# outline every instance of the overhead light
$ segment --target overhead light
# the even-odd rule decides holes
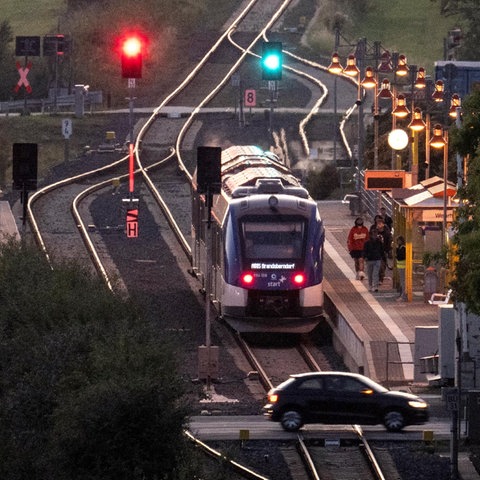
[[[436,148],[440,148],[445,147],[446,143],[446,142],[443,136],[443,129],[441,125],[439,124],[435,124],[433,128],[433,135],[429,142],[431,147]]]
[[[411,130],[416,131],[421,131],[426,128],[426,125],[422,117],[422,112],[420,108],[416,107],[414,110],[412,120],[408,126]]]
[[[343,69],[343,73],[349,76],[356,76],[359,74],[359,70],[356,64],[356,60],[355,55],[351,54],[350,54],[347,59],[347,64],[344,70]]]
[[[408,108],[406,106],[406,99],[404,95],[403,94],[399,94],[397,98],[397,104],[393,111],[392,112],[393,115],[399,118],[405,118],[410,112]]]
[[[339,74],[343,72],[343,68],[340,63],[338,52],[337,54],[336,52],[332,54],[332,57],[331,62],[328,68],[328,71],[333,74]]]

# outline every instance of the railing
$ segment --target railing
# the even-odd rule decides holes
[[[37,99],[39,98],[30,98],[19,100],[13,100],[2,102],[0,102],[0,114],[21,113],[26,109],[30,112],[48,113],[56,111],[73,111],[76,104],[76,94],[69,94],[67,95],[62,95],[55,98]],[[95,92],[88,92],[83,99],[85,109],[93,110],[94,106],[103,105],[103,95],[102,91],[97,91]]]

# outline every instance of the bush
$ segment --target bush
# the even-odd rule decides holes
[[[161,342],[159,332],[155,326],[146,322],[136,306],[117,297],[86,270],[74,264],[56,265],[53,270],[42,255],[35,250],[12,241],[0,247],[0,325],[0,360],[2,367],[0,397],[0,477],[14,480],[38,478],[70,479],[134,478],[134,474],[142,474],[146,478],[173,478],[183,443],[183,425],[188,412],[182,400],[184,388],[177,371],[173,346]]]
[[[320,171],[309,171],[306,180],[306,187],[312,197],[317,200],[323,200],[329,198],[330,196],[340,185],[338,174],[336,168],[332,165],[327,165]]]

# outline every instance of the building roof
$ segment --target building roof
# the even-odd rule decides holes
[[[435,176],[421,182],[420,183],[408,188],[398,189],[392,189],[391,194],[392,198],[398,203],[415,208],[436,208],[443,207],[444,181],[441,177]],[[451,198],[456,194],[457,190],[456,186],[451,182],[447,181],[447,197]],[[455,205],[448,205],[451,207]]]

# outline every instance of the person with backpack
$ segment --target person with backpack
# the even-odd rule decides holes
[[[384,254],[384,250],[382,241],[379,237],[377,230],[375,228],[371,228],[369,234],[369,239],[365,242],[364,247],[363,254],[366,261],[367,267],[368,286],[370,291],[378,292],[379,278],[379,273],[382,260]]]

